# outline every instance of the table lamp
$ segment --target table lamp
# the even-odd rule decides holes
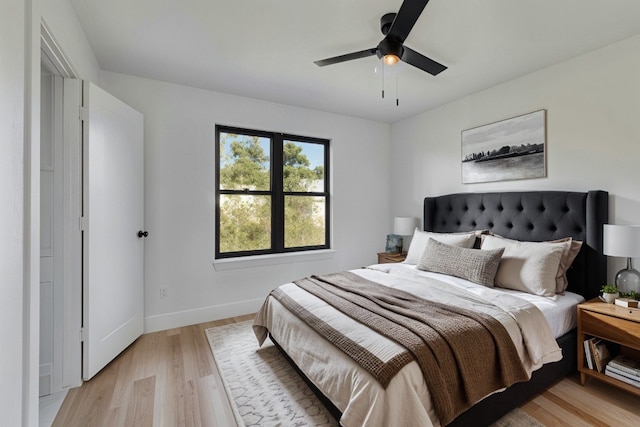
[[[627,268],[621,270],[616,274],[615,283],[618,288],[619,292],[626,293],[633,291],[640,292],[640,272],[634,269],[632,263],[632,258],[640,257],[640,226],[636,225],[619,225],[605,224],[603,231],[603,251],[606,256],[627,257]]]
[[[395,217],[394,222],[393,233],[396,235],[403,236],[403,247],[402,251],[404,252],[404,248],[408,247],[408,243],[413,235],[415,229],[417,225],[417,218],[413,217]],[[405,237],[408,236],[408,238]]]

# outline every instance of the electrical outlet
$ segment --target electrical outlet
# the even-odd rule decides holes
[[[168,289],[166,288],[160,288],[160,298],[166,298],[168,293]]]

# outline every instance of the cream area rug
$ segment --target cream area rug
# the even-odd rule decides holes
[[[339,426],[337,422],[271,341],[267,340],[263,346],[259,347],[251,326],[251,320],[238,323],[207,329],[206,334],[239,426],[281,426],[285,427],[320,426]],[[496,422],[492,427],[545,427],[523,411],[515,409]]]

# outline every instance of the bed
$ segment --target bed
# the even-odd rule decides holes
[[[446,411],[432,402],[446,400],[441,391],[426,386],[425,378],[429,377],[432,384],[448,384],[449,373],[434,381],[417,362],[406,362],[388,379],[383,372],[388,367],[367,370],[353,360],[365,348],[385,360],[403,360],[403,348],[384,332],[389,326],[377,326],[378,317],[373,321],[353,320],[317,297],[321,291],[308,284],[286,284],[270,295],[254,321],[254,329],[260,341],[269,335],[337,418],[343,426],[372,425],[488,425],[576,369],[575,304],[598,295],[599,287],[606,282],[606,259],[602,254],[602,225],[608,221],[608,193],[601,191],[577,192],[539,191],[535,192],[463,193],[424,198],[424,233],[416,231],[414,242],[431,232],[440,235],[465,235],[473,233],[475,249],[467,247],[463,250],[427,239],[430,250],[475,257],[479,253],[477,245],[485,245],[482,256],[495,259],[497,251],[501,257],[507,250],[500,239],[510,242],[555,242],[543,245],[560,254],[558,239],[583,242],[565,273],[566,291],[554,296],[541,291],[536,294],[481,286],[465,277],[451,277],[429,267],[425,272],[423,264],[439,258],[427,257],[414,264],[416,251],[412,246],[406,263],[373,266],[331,276],[331,280],[355,280],[359,286],[385,285],[382,291],[375,287],[371,294],[383,293],[386,299],[386,286],[424,298],[433,296],[438,311],[442,304],[464,310],[469,307],[478,307],[500,320],[521,360],[526,377],[504,378],[506,386],[491,392],[460,410]],[[340,349],[326,339],[331,333],[322,335],[305,314],[314,319],[337,321],[343,337],[334,341],[346,341],[350,344]],[[514,307],[531,318],[514,314],[504,315],[506,307],[489,307],[484,301],[497,301]],[[306,297],[310,300],[308,308],[298,309]],[[526,329],[528,323],[550,325]],[[356,356],[348,354],[352,345],[357,345]],[[396,295],[392,297],[405,301],[405,294]],[[498,269],[495,278],[507,271]],[[542,310],[529,309],[531,303]],[[470,299],[451,300],[452,296]],[[421,307],[415,311],[430,311]]]

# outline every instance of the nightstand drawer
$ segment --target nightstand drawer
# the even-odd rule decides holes
[[[398,263],[404,261],[406,257],[407,253],[392,253],[380,252],[382,253],[377,253],[378,258],[378,262],[379,264],[386,263]]]
[[[630,347],[640,349],[640,323],[603,314],[586,310],[583,310],[581,314],[581,325],[582,333],[592,335]]]

